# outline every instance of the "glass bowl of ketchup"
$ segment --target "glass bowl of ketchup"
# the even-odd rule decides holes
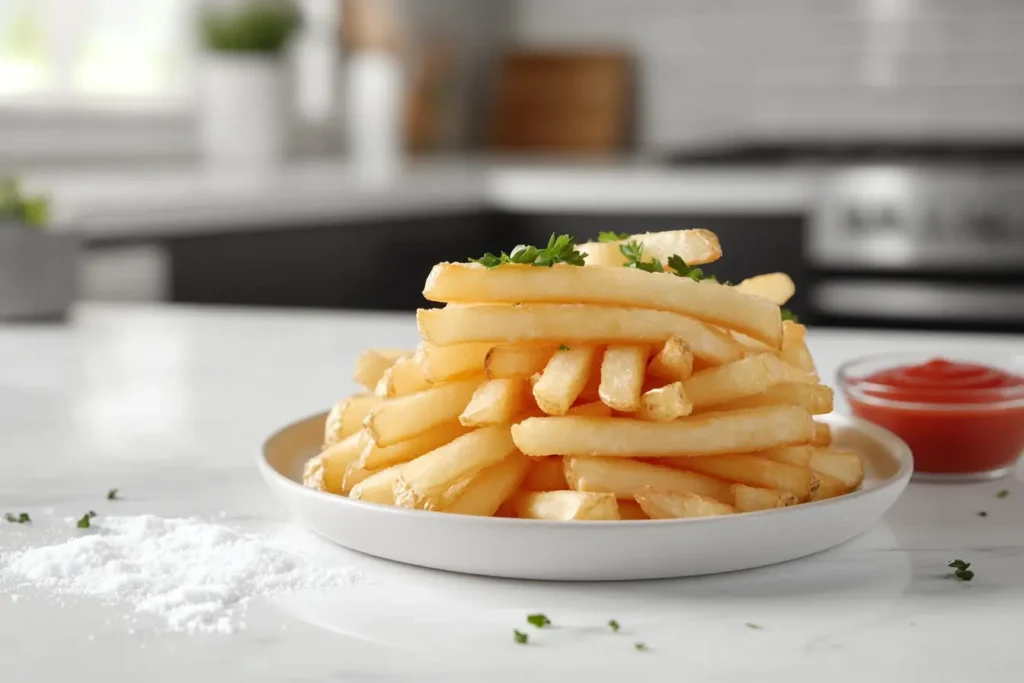
[[[1024,363],[1009,357],[920,354],[893,354],[867,357],[844,364],[838,371],[838,383],[855,416],[884,427],[904,440],[913,452],[915,479],[959,481],[995,479],[1010,472],[1024,449]]]

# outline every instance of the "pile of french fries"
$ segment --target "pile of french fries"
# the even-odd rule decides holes
[[[616,242],[580,244],[587,265],[542,267],[508,264],[492,268],[470,263],[444,263],[434,266],[423,295],[445,307],[417,311],[422,343],[415,351],[369,349],[358,360],[354,379],[369,391],[338,402],[326,419],[323,451],[306,464],[304,483],[312,488],[373,503],[459,514],[551,520],[630,520],[703,517],[772,509],[839,496],[859,487],[864,465],[856,453],[832,448],[829,428],[812,417],[832,411],[833,391],[820,383],[800,324],[782,320],[780,307],[795,293],[791,279],[780,272],[757,276],[733,286],[626,267]],[[655,259],[678,254],[689,264],[710,264],[722,255],[717,237],[706,230],[693,230],[631,236]]]

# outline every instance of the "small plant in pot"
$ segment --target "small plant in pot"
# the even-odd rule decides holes
[[[204,155],[212,162],[248,165],[272,165],[284,158],[288,141],[288,91],[284,53],[301,24],[301,14],[293,0],[236,0],[229,2],[221,1],[201,7],[199,19],[200,38],[205,52],[201,72],[201,136]]]

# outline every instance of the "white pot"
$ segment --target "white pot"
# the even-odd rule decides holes
[[[56,234],[18,224],[0,222],[0,320],[55,318],[64,317],[76,297],[78,244],[73,236]]]
[[[285,68],[283,60],[276,56],[253,55],[229,53],[214,53],[207,56],[201,70],[201,138],[203,154],[208,161],[220,164],[269,166],[283,161],[287,148],[288,128]]]

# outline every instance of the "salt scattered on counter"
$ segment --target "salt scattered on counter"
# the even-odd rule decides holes
[[[62,594],[85,596],[129,603],[137,612],[152,614],[162,619],[169,630],[193,633],[229,633],[245,628],[241,618],[248,600],[306,589],[333,587],[353,583],[360,577],[353,569],[324,567],[297,553],[276,545],[271,537],[244,533],[196,519],[167,519],[149,515],[126,517],[104,517],[91,532],[59,544],[0,555],[0,578],[18,580]]]

